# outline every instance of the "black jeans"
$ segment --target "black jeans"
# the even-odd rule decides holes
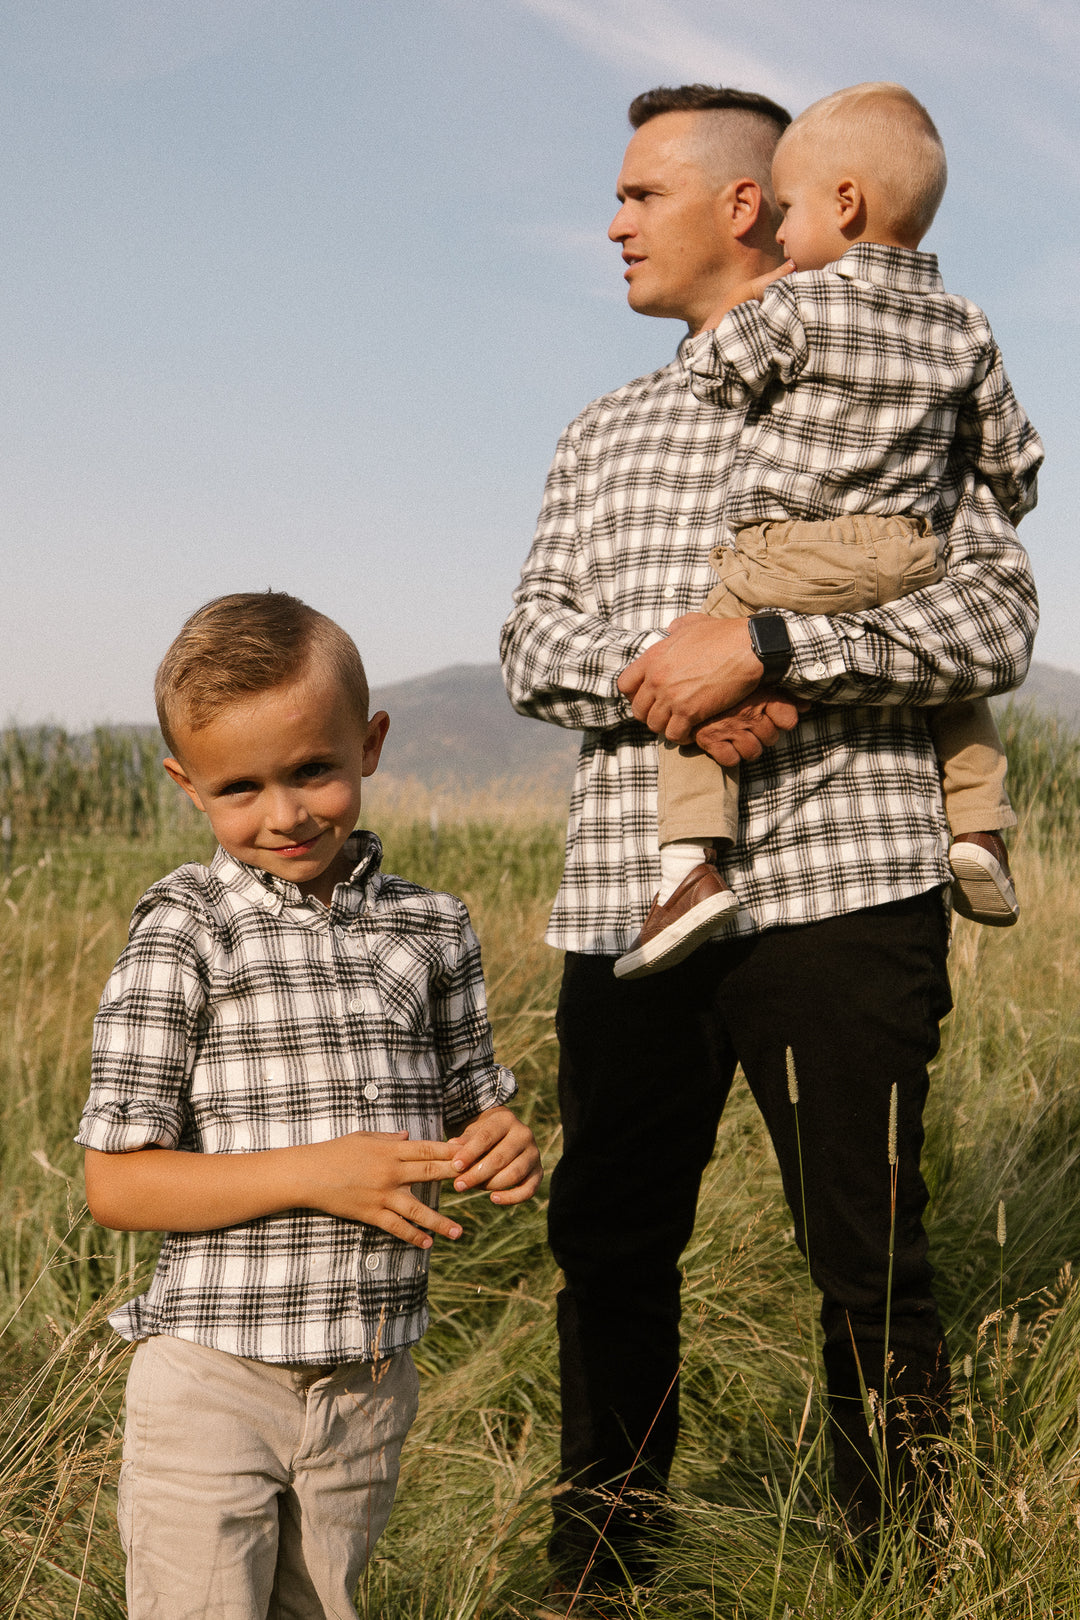
[[[610,957],[568,954],[557,1016],[564,1151],[551,1179],[550,1243],[566,1279],[558,1303],[563,1420],[562,1469],[572,1488],[556,1496],[552,1560],[573,1570],[587,1538],[581,1515],[603,1524],[608,1513],[590,1494],[598,1486],[630,1489],[608,1532],[631,1558],[635,1532],[632,1492],[662,1488],[671,1466],[678,1429],[680,1256],[692,1232],[699,1188],[737,1062],[741,1065],[772,1137],[798,1239],[823,1298],[824,1353],[833,1431],[835,1496],[859,1523],[877,1520],[880,1475],[863,1415],[859,1367],[868,1387],[880,1389],[884,1364],[890,1221],[889,1113],[891,1089],[897,1086],[897,1192],[890,1319],[890,1409],[904,1415],[886,1438],[891,1473],[902,1475],[909,1436],[940,1433],[947,1422],[950,1374],[922,1221],[928,1194],[919,1169],[928,1063],[939,1048],[938,1022],[950,1009],[946,915],[938,891],[810,925],[706,945],[671,970],[636,982],[615,980]],[[801,1164],[784,1056],[790,1046],[796,1064]]]

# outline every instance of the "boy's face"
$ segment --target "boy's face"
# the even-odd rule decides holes
[[[329,904],[336,884],[352,870],[342,848],[360,816],[362,779],[375,771],[390,720],[381,710],[364,726],[331,673],[312,667],[296,682],[237,701],[198,730],[176,726],[177,757],[164,761],[167,772],[207,816],[220,846],[240,861],[299,884],[300,890]]]
[[[852,244],[841,229],[837,192],[831,178],[832,171],[819,147],[808,141],[781,142],[773,163],[772,173],[774,190],[783,219],[775,237],[787,257],[794,261],[797,271],[820,269],[841,257]]]

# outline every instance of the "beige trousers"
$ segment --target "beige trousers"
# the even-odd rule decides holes
[[[351,1362],[329,1367],[284,1367],[249,1360],[163,1334],[138,1344],[128,1379],[118,1522],[127,1555],[128,1620],[356,1620],[353,1595],[371,1549],[387,1522],[395,1493],[401,1445],[417,1409],[418,1378],[408,1351],[381,1362]]]
[[[938,542],[926,520],[866,515],[829,520],[767,523],[740,530],[734,547],[717,547],[709,558],[721,581],[707,596],[703,611],[717,617],[742,617],[772,609],[827,615],[864,610],[896,600],[940,579],[945,571]],[[1004,787],[1006,757],[987,701],[978,698],[928,710],[929,728],[941,766],[946,810],[953,835],[1012,827],[1017,823]],[[660,844],[687,839],[735,839],[738,829],[738,768],[728,770],[697,749],[661,741],[659,752],[658,815]]]

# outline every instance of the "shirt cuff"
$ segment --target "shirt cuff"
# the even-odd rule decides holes
[[[859,655],[866,630],[860,620],[852,616],[801,615],[783,613],[792,648],[792,660],[781,684],[802,696],[820,699],[826,695],[828,688],[859,669]],[[870,673],[881,674],[876,667]]]

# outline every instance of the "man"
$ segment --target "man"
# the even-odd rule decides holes
[[[722,621],[690,615],[711,585],[708,563],[743,415],[710,398],[702,326],[779,261],[768,161],[789,116],[769,100],[693,85],[637,97],[610,236],[621,245],[630,304],[637,312],[686,320],[688,333],[673,364],[593,403],[563,434],[502,646],[508,692],[519,711],[586,731],[571,806],[566,868],[547,939],[567,952],[558,1016],[564,1155],[552,1179],[549,1236],[566,1278],[559,1300],[564,1478],[550,1550],[560,1591],[647,1570],[646,1517],[636,1493],[664,1487],[678,1434],[679,1256],[692,1230],[699,1183],[738,1062],[769,1127],[800,1244],[823,1295],[824,1352],[833,1435],[835,1496],[856,1532],[877,1523],[881,1476],[864,1416],[861,1384],[880,1392],[888,1365],[885,1452],[893,1502],[905,1486],[912,1437],[936,1436],[946,1427],[950,1373],[923,1229],[922,1115],[940,1018],[948,1011],[945,821],[924,709],[945,700],[1007,689],[1023,679],[1034,631],[1036,603],[1025,554],[990,494],[958,469],[936,524],[948,538],[948,577],[911,597],[858,615],[800,616],[788,612]],[[739,839],[724,863],[742,904],[733,931],[657,977],[617,981],[611,967],[637,934],[657,885],[654,731],[697,741],[725,763],[743,757]],[[763,682],[781,683],[809,712],[769,708]],[[787,1049],[799,1075],[798,1136],[788,1088]],[[897,1188],[890,1299],[891,1173]]]

